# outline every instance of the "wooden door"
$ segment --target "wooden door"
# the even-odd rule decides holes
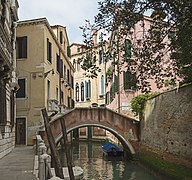
[[[16,118],[16,136],[15,134],[16,138],[16,145],[26,145],[26,118]]]

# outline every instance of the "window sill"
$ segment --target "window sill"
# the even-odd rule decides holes
[[[137,90],[129,89],[124,89],[125,92],[131,92],[133,93]]]

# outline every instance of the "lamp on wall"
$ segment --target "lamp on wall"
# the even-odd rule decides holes
[[[33,72],[32,75],[33,79],[36,79],[36,77],[41,77],[46,78],[50,72],[53,76],[55,74],[54,69],[52,69],[44,73],[42,72]]]
[[[52,69],[48,71],[43,74],[44,78],[46,78],[47,77],[49,73],[53,73],[51,74],[54,75],[54,69]]]

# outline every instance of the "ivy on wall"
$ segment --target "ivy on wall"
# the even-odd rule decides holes
[[[131,100],[131,106],[132,110],[135,114],[137,117],[137,115],[142,116],[145,105],[145,102],[149,99],[158,95],[159,93],[160,92],[156,92],[152,93],[142,94],[135,97]]]

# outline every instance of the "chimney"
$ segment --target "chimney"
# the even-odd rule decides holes
[[[98,45],[97,44],[97,29],[93,29],[92,31],[93,41],[94,46]]]

